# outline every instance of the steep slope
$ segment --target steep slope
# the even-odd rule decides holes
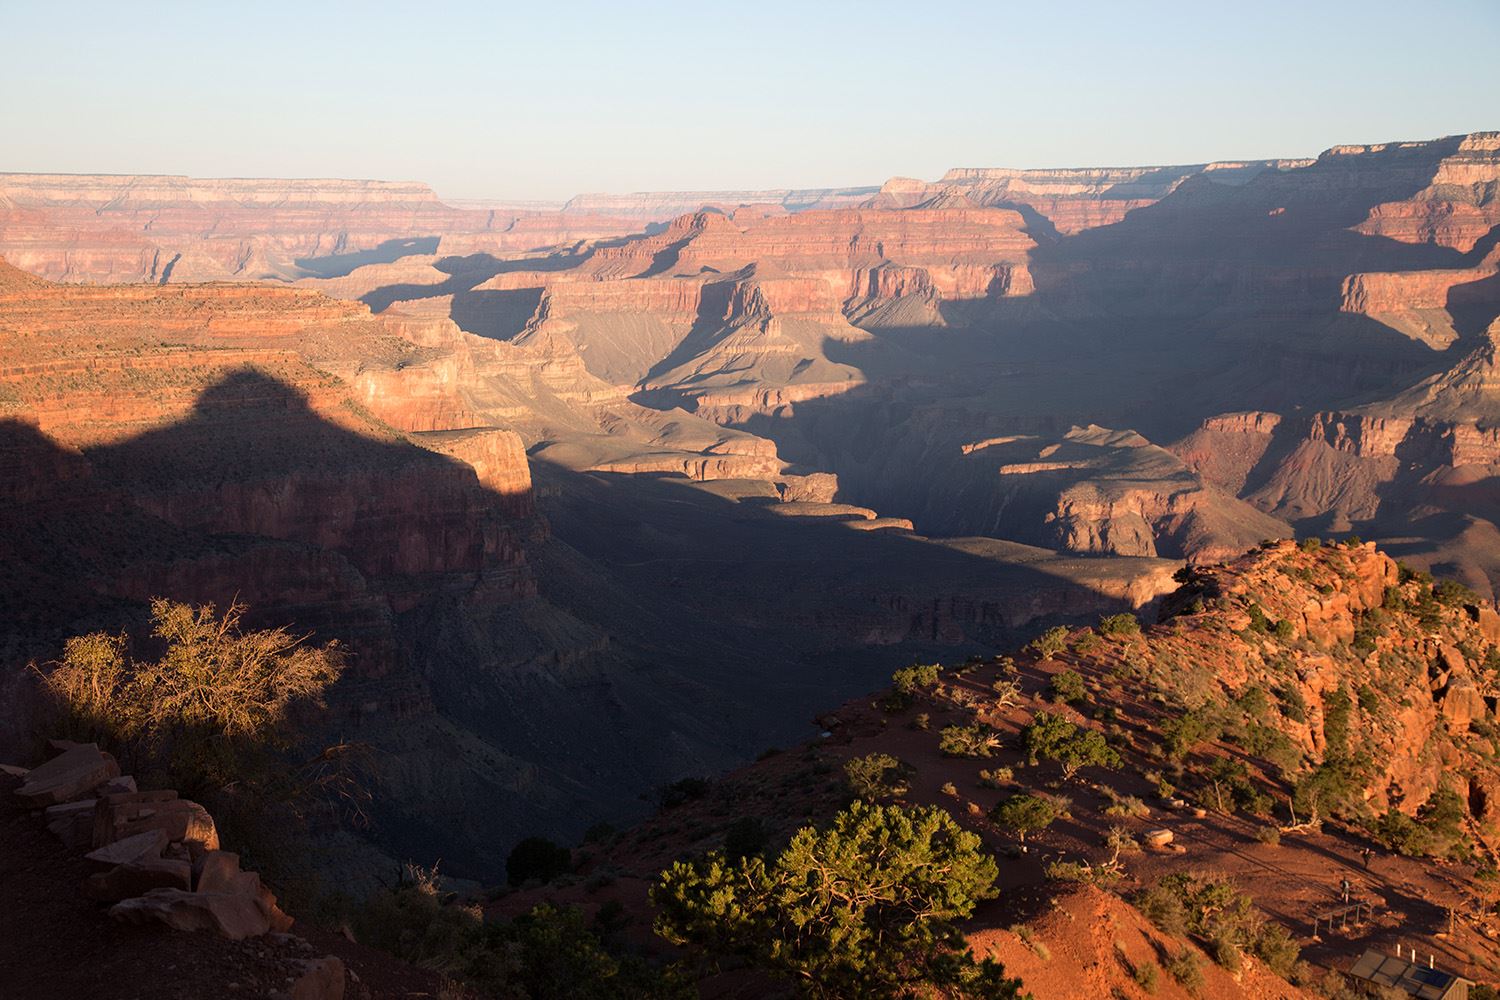
[[[617,884],[609,896],[642,907],[645,888],[672,859],[720,848],[731,824],[762,823],[774,848],[800,825],[823,822],[852,797],[844,763],[885,753],[895,760],[880,799],[943,806],[1001,856],[1000,899],[980,907],[966,933],[977,950],[998,956],[1040,996],[1083,997],[1116,987],[1127,996],[1145,995],[1137,969],[1157,964],[1161,988],[1175,990],[1167,961],[1190,944],[1154,927],[1123,899],[1182,873],[1228,881],[1289,932],[1311,963],[1344,972],[1367,947],[1393,952],[1396,941],[1434,955],[1437,965],[1488,983],[1500,979],[1493,914],[1475,910],[1475,871],[1500,847],[1494,759],[1496,662],[1500,662],[1500,616],[1488,602],[1466,604],[1462,593],[1408,573],[1368,543],[1317,548],[1276,542],[1220,566],[1194,568],[1163,606],[1161,623],[1137,631],[1116,619],[1095,630],[1060,630],[1010,657],[957,664],[924,681],[910,673],[902,688],[822,714],[823,737],[715,781],[698,800],[675,806],[609,843],[592,846],[583,871],[610,872]],[[1045,715],[1101,737],[1121,758],[1065,769],[1053,745],[1028,735]],[[991,810],[1021,792],[1060,801],[1064,815],[1020,847]],[[1207,995],[1303,996],[1248,957],[1240,975],[1208,968]],[[1326,915],[1342,911],[1342,880],[1371,913],[1330,929]],[[560,890],[565,897],[589,902],[591,890]]]

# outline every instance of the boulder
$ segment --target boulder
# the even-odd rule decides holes
[[[342,1000],[345,989],[345,971],[342,961],[335,956],[330,955],[322,958],[310,960],[303,963],[303,972],[282,996],[289,1000]]]
[[[119,766],[112,756],[101,751],[92,743],[75,746],[29,772],[24,783],[14,794],[26,804],[33,807],[43,807],[72,801],[79,798],[98,786],[120,775]]]
[[[1448,681],[1441,698],[1441,712],[1452,728],[1465,731],[1473,720],[1483,718],[1488,711],[1488,707],[1481,693],[1468,677],[1457,677]]]
[[[24,779],[29,773],[29,769],[16,765],[0,764],[0,772],[9,776]]]
[[[108,867],[160,858],[168,843],[167,833],[160,829],[151,829],[96,849],[85,855],[86,860],[101,866]]]
[[[191,866],[189,862],[156,857],[120,864],[108,871],[92,875],[85,881],[84,894],[89,898],[101,901],[114,902],[145,894],[155,889],[173,889],[186,890],[190,888]]]
[[[288,930],[294,921],[278,908],[274,894],[262,884],[258,873],[241,871],[237,854],[224,851],[211,851],[205,853],[194,866],[194,883],[197,892],[208,894],[230,894],[239,895],[256,900],[264,913],[272,930],[279,933]]]
[[[193,877],[195,890],[201,892],[220,892],[233,891],[238,877],[242,874],[237,853],[220,850],[212,850],[204,853],[193,863]]]
[[[163,830],[170,841],[180,841],[186,844],[191,855],[196,857],[207,851],[217,850],[219,843],[213,819],[202,806],[189,800],[177,799],[172,791],[115,794],[102,797],[96,814],[93,835],[93,846],[101,847],[127,837],[153,829]]]
[[[1488,607],[1474,607],[1471,612],[1483,636],[1492,643],[1500,644],[1500,614]]]
[[[96,803],[93,798],[49,807],[43,813],[48,830],[60,839],[68,849],[86,849],[91,846]]]
[[[1145,832],[1142,838],[1143,843],[1149,847],[1163,849],[1172,843],[1174,836],[1172,830],[1162,829]]]
[[[122,922],[142,924],[156,921],[178,930],[188,931],[207,930],[233,940],[262,935],[270,929],[270,922],[256,899],[234,893],[201,893],[175,889],[157,888],[137,897],[119,902],[108,911],[111,917]]]

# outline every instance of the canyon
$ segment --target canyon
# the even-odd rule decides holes
[[[390,857],[442,856],[456,875],[491,875],[513,842],[531,832],[572,839],[595,821],[640,816],[653,789],[689,774],[713,773],[806,735],[815,712],[865,690],[912,658],[992,653],[1049,625],[1129,609],[1149,618],[1183,564],[1215,564],[1271,538],[1357,532],[1410,564],[1458,577],[1486,597],[1500,580],[1500,402],[1494,368],[1500,306],[1500,132],[1332,149],[1312,158],[1109,169],[954,169],[938,179],[821,189],[583,196],[558,204],[442,200],[422,183],[0,174],[0,528],[5,532],[3,690],[23,699],[26,662],[51,658],[68,634],[138,628],[149,597],[249,604],[251,619],[345,642],[354,666],[334,692],[326,727],[380,748],[380,792],[371,843]]]

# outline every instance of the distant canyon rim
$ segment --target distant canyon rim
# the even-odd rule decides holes
[[[343,640],[355,654],[327,722],[380,747],[382,792],[373,843],[393,857],[441,854],[458,874],[492,874],[514,840],[533,832],[575,837],[594,821],[639,815],[644,793],[687,774],[714,772],[807,733],[813,713],[867,690],[904,662],[995,651],[1049,624],[1153,606],[1183,563],[1218,562],[1274,537],[1357,534],[1403,560],[1494,595],[1500,576],[1500,132],[1334,148],[1314,158],[1107,169],[955,169],[934,182],[897,178],[877,187],[581,196],[559,206],[443,200],[412,182],[0,173],[0,529],[14,547],[0,578],[4,691],[26,698],[25,666],[82,629],[138,627],[148,598],[249,603],[253,619]]]

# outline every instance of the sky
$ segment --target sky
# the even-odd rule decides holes
[[[426,181],[447,198],[562,199],[579,192],[875,185],[894,175],[932,179],[954,165],[1025,167],[1166,164],[1315,154],[1328,146],[1500,129],[1500,0],[1099,2],[756,2],[423,2],[75,2],[0,0],[0,171],[186,174],[196,176],[347,177]]]

